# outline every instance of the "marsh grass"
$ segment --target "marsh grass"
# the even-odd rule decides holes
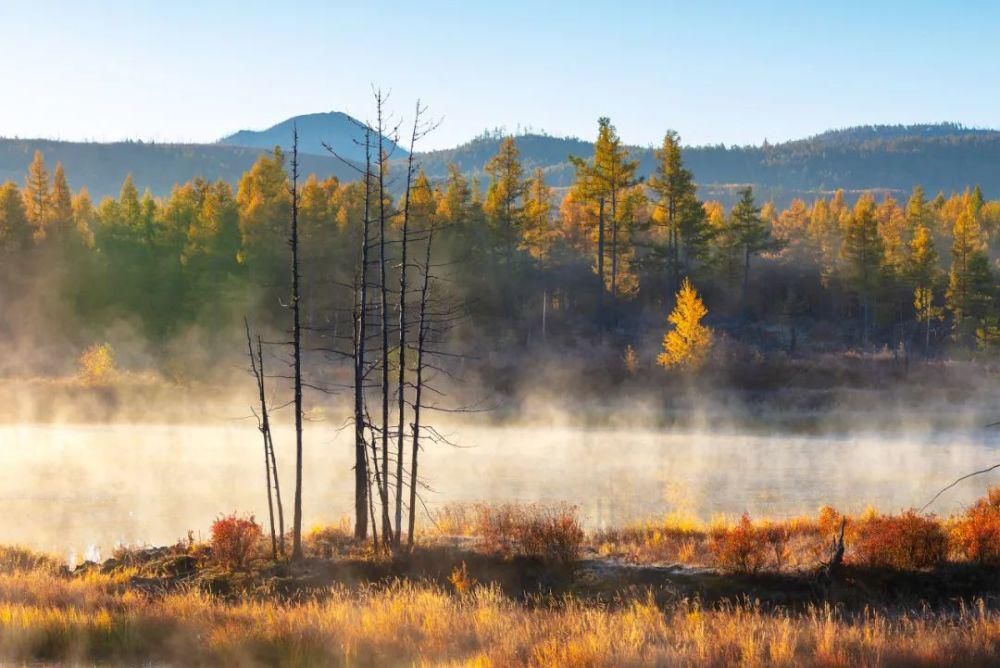
[[[92,574],[78,580],[41,571],[0,574],[0,660],[13,663],[35,661],[137,663],[177,662],[186,665],[371,665],[404,664],[504,666],[755,665],[836,665],[985,664],[1000,660],[1000,615],[982,606],[960,607],[945,613],[914,611],[848,613],[831,606],[816,606],[796,612],[765,608],[752,602],[708,607],[690,599],[663,606],[642,593],[618,598],[614,603],[597,605],[567,598],[527,606],[504,596],[495,587],[475,584],[459,595],[432,584],[395,581],[379,586],[333,587],[325,598],[297,603],[274,601],[227,601],[191,590],[154,597],[122,586],[121,575]]]

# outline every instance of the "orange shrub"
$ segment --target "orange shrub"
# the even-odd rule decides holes
[[[754,527],[748,514],[744,513],[738,523],[731,527],[716,527],[711,532],[710,550],[720,570],[737,573],[756,573],[765,565],[769,546],[762,529]]]
[[[871,515],[858,520],[853,532],[853,555],[856,562],[870,566],[894,568],[902,570],[926,568],[941,564],[947,558],[948,544],[947,537],[940,523],[932,517],[919,515],[911,510],[899,515]]]
[[[254,556],[263,531],[255,521],[253,515],[246,518],[233,515],[221,516],[211,525],[211,544],[213,559],[220,565],[228,570],[240,570],[245,568]]]
[[[584,535],[576,515],[576,506],[561,505],[546,507],[534,505],[504,504],[499,506],[483,505],[477,506],[476,531],[485,550],[507,556],[519,555],[539,557],[547,561],[568,564],[579,558]]]
[[[952,543],[958,553],[970,561],[983,565],[995,566],[1000,565],[1000,487],[993,487],[988,490],[987,495],[967,510],[955,524],[951,533]]]

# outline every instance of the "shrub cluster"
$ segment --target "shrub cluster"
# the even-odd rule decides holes
[[[476,534],[480,539],[482,547],[488,551],[507,556],[517,555],[538,557],[553,563],[568,564],[578,559],[584,539],[584,534],[577,517],[576,506],[558,505],[549,507],[537,505],[504,504],[495,506],[479,505],[476,509]]]
[[[755,573],[761,570],[767,562],[769,546],[765,528],[755,527],[748,514],[744,513],[735,525],[714,527],[711,531],[709,548],[717,567],[724,571],[736,573]]]
[[[232,514],[219,517],[211,526],[211,546],[213,558],[219,565],[228,570],[242,570],[246,568],[256,553],[259,541],[262,535],[262,529],[255,521],[254,516],[242,517]]]
[[[987,496],[980,500],[966,511],[953,525],[951,533],[952,544],[956,552],[969,561],[982,565],[991,566],[1000,565],[1000,487],[993,487],[988,490]]]
[[[856,562],[867,566],[884,567],[903,570],[929,568],[943,563],[948,557],[948,537],[942,526],[935,518],[918,514],[911,510],[898,515],[869,514],[857,520],[851,530],[852,555]]]

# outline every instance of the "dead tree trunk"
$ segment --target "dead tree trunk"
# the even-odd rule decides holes
[[[248,320],[244,316],[244,321],[248,347],[248,354],[258,391],[261,414],[258,419],[258,428],[262,435],[268,508],[269,521],[272,551],[272,558],[276,560],[278,555],[277,535],[276,531],[274,506],[272,494],[271,467],[271,459],[269,453],[269,444],[268,431],[269,427],[263,376],[263,367],[258,367],[249,327]]]
[[[411,458],[409,496],[408,539],[408,546],[412,548],[414,542],[417,489],[418,483],[418,457],[420,437],[424,358],[426,338],[429,322],[427,306],[428,306],[430,279],[430,263],[434,229],[433,224],[429,227],[426,245],[420,301],[420,310],[418,330],[415,388],[413,411]]]
[[[361,243],[359,284],[356,293],[356,302],[354,348],[354,403],[355,449],[355,538],[363,541],[367,536],[368,515],[370,511],[369,486],[369,479],[365,438],[365,377],[368,295],[367,291],[368,277],[370,233],[371,161],[370,151],[371,145],[370,129],[365,128],[365,146],[366,162],[364,175],[365,185],[363,224]]]
[[[377,139],[379,153],[378,166],[379,226],[379,269],[381,344],[381,444],[382,466],[381,496],[383,504],[382,514],[383,520],[383,540],[389,542],[392,533],[388,507],[389,491],[388,473],[389,431],[389,333],[388,290],[386,274],[386,226],[387,216],[385,201],[386,152],[384,146],[384,121],[383,114],[384,98],[381,91],[376,91]]]
[[[402,527],[404,439],[405,410],[406,335],[407,331],[406,310],[410,199],[414,167],[414,149],[418,135],[420,115],[420,104],[418,100],[416,109],[407,161],[407,171],[401,232],[399,295],[398,353],[397,404],[398,419],[397,430],[395,522],[394,546],[398,548],[400,544]]]
[[[278,518],[278,550],[280,555],[284,557],[286,553],[285,544],[285,529],[283,509],[278,471],[274,449],[272,432],[270,426],[266,405],[262,398],[263,419],[268,451],[270,455],[271,474],[273,481]],[[262,385],[263,390],[264,372],[261,336],[257,336],[257,353]]]
[[[301,366],[300,290],[298,220],[298,139],[297,128],[293,128],[293,139],[291,169],[292,182],[290,190],[292,201],[289,244],[292,256],[292,296],[291,305],[293,316],[292,328],[294,416],[296,439],[296,463],[293,520],[293,543],[292,558],[297,560],[303,557],[301,541],[302,519],[303,424],[303,412]]]

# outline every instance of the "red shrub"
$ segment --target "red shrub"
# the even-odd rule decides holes
[[[994,566],[1000,565],[1000,487],[989,488],[986,496],[968,509],[955,525],[951,533],[952,542],[957,551],[970,561],[983,565]]]
[[[764,530],[754,527],[748,515],[744,513],[738,523],[731,527],[720,527],[712,530],[710,548],[716,564],[721,570],[736,573],[756,573],[765,565],[769,546]]]
[[[475,531],[485,550],[507,556],[519,555],[539,557],[547,561],[568,564],[578,559],[584,536],[577,517],[575,507],[562,505],[551,507],[532,505],[503,504],[498,506],[478,505]]]
[[[253,515],[246,518],[233,515],[221,516],[211,525],[211,545],[213,558],[220,565],[229,570],[240,570],[245,568],[256,553],[258,542],[262,534],[262,529],[255,521]]]
[[[909,570],[931,567],[944,562],[947,557],[948,542],[947,537],[940,523],[932,517],[922,516],[911,510],[899,515],[876,515],[858,520],[853,530],[853,556],[856,561],[864,565]]]

